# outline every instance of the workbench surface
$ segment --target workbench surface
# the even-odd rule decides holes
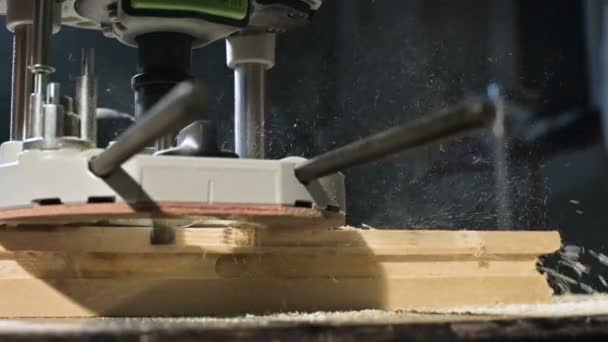
[[[368,340],[375,341],[386,341],[410,338],[416,340],[439,339],[462,340],[519,340],[532,338],[549,340],[575,338],[579,340],[598,337],[608,337],[608,295],[556,297],[555,303],[546,305],[512,305],[500,307],[473,307],[431,312],[388,312],[372,310],[355,312],[317,313],[297,313],[223,318],[211,317],[189,318],[125,318],[0,320],[0,337],[1,341],[92,340],[138,341],[218,339],[291,341],[295,340],[332,341]]]

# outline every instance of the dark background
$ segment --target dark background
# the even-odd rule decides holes
[[[589,105],[590,97],[585,1],[556,0],[514,1],[459,0],[327,0],[309,27],[281,35],[278,42],[277,65],[270,73],[268,119],[269,154],[273,159],[293,155],[309,157],[471,96],[483,94],[490,83],[495,82],[503,87],[509,99],[525,103],[542,115]],[[490,132],[482,132],[474,136],[405,154],[389,160],[347,171],[349,225],[395,228],[559,229],[567,243],[601,252],[606,250],[605,242],[608,237],[608,211],[605,204],[608,195],[606,151],[601,144],[553,156],[513,149],[508,141],[504,144],[498,143]],[[64,28],[55,41],[54,61],[58,69],[55,79],[63,82],[64,90],[73,91],[72,79],[78,73],[80,47],[97,47],[101,105],[132,113],[131,76],[135,73],[136,51],[104,37],[100,33]],[[194,74],[210,86],[213,98],[213,113],[221,129],[221,144],[226,149],[232,149],[232,73],[225,65],[225,46],[222,40],[194,52]],[[11,51],[11,36],[7,30],[0,33],[0,99],[0,137],[3,142],[8,137]],[[496,155],[502,149],[506,156]]]

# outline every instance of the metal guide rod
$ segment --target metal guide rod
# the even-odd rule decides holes
[[[32,63],[29,68],[34,75],[34,92],[31,96],[30,104],[31,126],[30,132],[28,132],[28,138],[42,136],[43,132],[43,107],[46,89],[49,75],[56,70],[50,66],[51,46],[53,31],[53,16],[55,1],[45,0],[36,0],[34,3],[32,57]]]
[[[31,95],[34,90],[34,77],[29,68],[32,58],[33,45],[34,33],[33,25],[29,25],[27,32],[27,46],[26,59],[24,60],[26,77],[24,86],[25,88],[23,95],[24,97],[24,109],[25,113],[24,124],[24,135],[22,140],[26,140],[31,132],[32,122],[33,121],[31,107]]]
[[[76,110],[80,118],[80,138],[90,142],[93,146],[97,146],[97,122],[96,118],[97,102],[97,80],[95,74],[95,50],[91,48],[86,48],[82,50],[81,65],[81,76],[76,79],[76,92],[75,96]]]
[[[272,33],[254,33],[250,32],[229,37],[226,41],[227,55],[227,65],[234,70],[235,98],[234,126],[235,130],[235,151],[241,158],[258,159],[264,159],[266,155],[265,136],[266,85],[267,81],[266,71],[275,65],[276,35]]]
[[[299,181],[306,184],[316,179],[356,166],[368,163],[399,152],[433,143],[493,124],[496,118],[496,102],[489,100],[477,100],[456,105],[435,113],[424,116],[410,123],[384,131],[337,149],[328,152],[296,166],[295,174]]]
[[[28,109],[29,97],[32,92],[32,75],[27,69],[29,61],[28,53],[32,50],[28,47],[31,43],[32,31],[32,25],[28,24],[24,24],[15,28],[13,46],[13,57],[11,107],[11,119],[10,140],[15,141],[20,141],[25,139],[26,118]]]
[[[266,73],[267,65],[256,63],[246,63],[236,66],[235,71],[235,151],[241,158],[265,159],[265,111],[266,89]]]
[[[133,126],[121,135],[113,145],[90,161],[89,166],[91,172],[99,177],[104,177],[108,176],[125,162],[156,140],[172,131],[179,129],[207,111],[208,101],[207,94],[203,87],[190,81],[186,81],[179,84],[157,103]]]
[[[55,70],[50,65],[52,36],[53,32],[53,19],[54,1],[50,0],[36,0],[34,3],[34,48],[32,52],[33,64],[31,68],[35,71]]]

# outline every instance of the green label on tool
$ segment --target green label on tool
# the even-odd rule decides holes
[[[147,10],[170,11],[183,11],[201,13],[236,20],[242,20],[247,17],[248,9],[248,0],[131,0],[131,5],[133,9]]]

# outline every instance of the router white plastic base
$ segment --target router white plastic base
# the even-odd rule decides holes
[[[43,204],[75,205],[110,201],[116,203],[153,203],[157,202],[220,205],[219,204],[273,205],[292,207],[306,207],[321,211],[330,211],[345,214],[344,177],[340,174],[329,176],[305,186],[294,177],[294,166],[304,158],[289,158],[281,160],[259,160],[139,155],[122,165],[122,170],[106,179],[97,178],[88,170],[88,161],[102,150],[90,150],[82,151],[67,149],[52,151],[31,150],[23,151],[22,142],[7,142],[0,147],[0,210],[34,207]]]

